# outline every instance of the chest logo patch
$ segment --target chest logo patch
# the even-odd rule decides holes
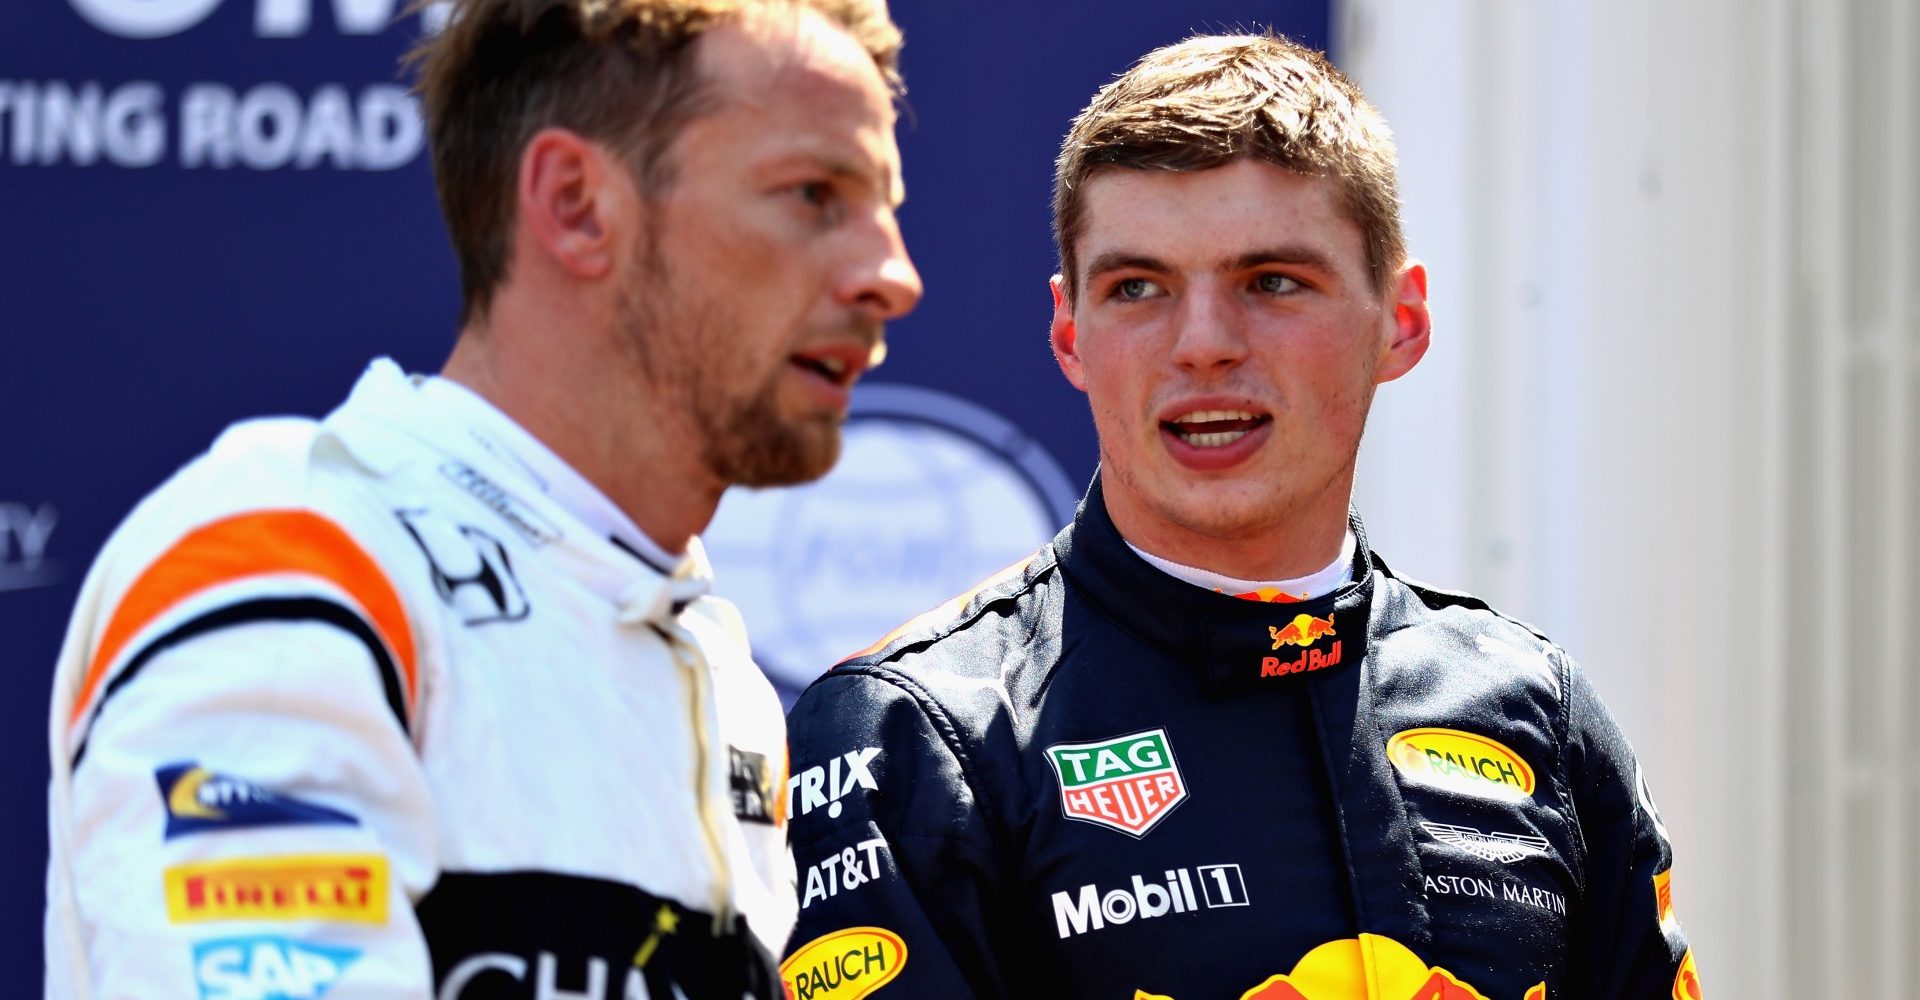
[[[1047,754],[1059,780],[1063,813],[1067,818],[1105,826],[1137,838],[1142,837],[1189,795],[1172,753],[1164,728],[1094,742],[1048,746]]]
[[[1511,863],[1525,858],[1547,855],[1550,844],[1544,837],[1493,831],[1484,833],[1472,827],[1422,821],[1420,825],[1438,841],[1461,849],[1486,860],[1502,863]]]
[[[1490,738],[1454,729],[1424,728],[1402,731],[1388,741],[1386,751],[1391,765],[1409,782],[1482,798],[1513,801],[1531,797],[1537,785],[1534,771],[1517,752]]]

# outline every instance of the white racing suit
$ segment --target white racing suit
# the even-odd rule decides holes
[[[697,546],[678,566],[661,566],[575,517],[515,453],[533,439],[503,442],[437,409],[418,381],[376,361],[342,406],[321,421],[286,419],[239,423],[140,505],[106,544],[85,583],[58,664],[51,718],[50,858],[46,934],[49,997],[257,999],[333,997],[539,998],[770,997],[780,990],[770,965],[794,922],[791,863],[784,849],[785,732],[776,696],[752,662],[739,613],[708,593],[709,572]]]

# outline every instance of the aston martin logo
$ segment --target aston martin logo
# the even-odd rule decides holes
[[[1545,855],[1550,843],[1542,837],[1496,832],[1483,833],[1475,828],[1422,821],[1421,825],[1438,841],[1460,848],[1487,860],[1502,863],[1510,863],[1527,857]]]

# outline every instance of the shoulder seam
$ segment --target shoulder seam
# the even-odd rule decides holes
[[[1389,571],[1387,576],[1423,598],[1431,598],[1443,605],[1483,611],[1524,630],[1551,646],[1557,647],[1553,640],[1532,624],[1509,615],[1495,608],[1484,599],[1463,591],[1452,590],[1424,583]]]
[[[814,683],[818,684],[832,676],[864,676],[899,689],[911,698],[955,759],[960,769],[961,777],[978,808],[987,816],[990,830],[997,834],[1004,828],[975,781],[975,769],[958,729],[945,709],[925,687],[903,673],[877,663],[860,663],[836,668]]]
[[[894,660],[911,648],[941,641],[960,629],[974,622],[990,608],[1002,601],[1013,600],[1032,590],[1045,575],[1059,568],[1050,542],[1019,564],[1020,574],[1017,581],[1012,577],[996,583],[991,577],[986,585],[962,596],[966,600],[952,615],[918,628],[912,628],[919,619],[941,609],[936,608],[907,622],[872,647],[855,654],[821,675],[822,680],[835,672],[853,666],[878,666]],[[1009,585],[1010,589],[1002,591],[994,588]]]

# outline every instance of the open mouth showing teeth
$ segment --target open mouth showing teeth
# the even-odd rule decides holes
[[[842,359],[830,357],[811,357],[800,355],[793,355],[790,360],[796,365],[817,374],[828,381],[838,385],[844,386],[850,383],[852,379],[847,363]]]
[[[1162,423],[1162,427],[1189,445],[1198,448],[1220,447],[1238,440],[1272,419],[1270,415],[1238,410],[1209,410],[1186,413]]]

